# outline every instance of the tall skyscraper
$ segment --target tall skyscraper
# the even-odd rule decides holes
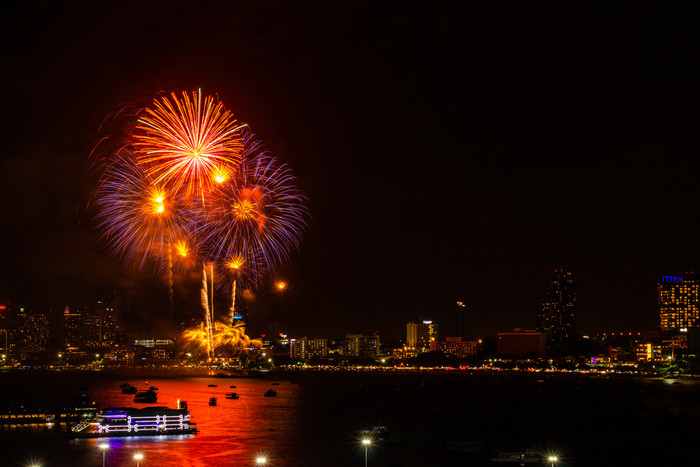
[[[681,328],[687,328],[700,327],[700,314],[699,299],[700,281],[696,280],[690,273],[685,276],[663,276],[657,284],[659,310],[660,316],[660,325],[663,330],[678,330]]]
[[[71,312],[68,306],[66,306],[63,315],[63,323],[64,341],[66,350],[82,350],[84,341],[83,338],[83,314],[79,312]]]
[[[573,274],[563,269],[556,269],[548,291],[545,297],[538,301],[538,331],[546,333],[550,349],[556,349],[560,348],[576,336],[576,297]]]
[[[425,320],[421,322],[410,322],[406,324],[407,333],[406,344],[410,347],[422,352],[428,351],[432,342],[436,342],[438,339],[438,325],[432,321]]]

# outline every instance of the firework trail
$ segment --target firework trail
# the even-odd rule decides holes
[[[205,318],[204,324],[206,333],[206,342],[207,356],[210,361],[213,357],[214,346],[213,343],[213,309],[210,309],[209,302],[209,290],[206,265],[203,268],[202,278],[203,277],[201,292],[201,303],[204,310]]]
[[[190,94],[185,92],[180,95],[174,92],[154,101],[152,107],[142,110],[133,133],[133,144],[138,154],[138,162],[149,176],[153,176],[155,184],[168,186],[177,191],[184,187],[185,195],[197,194],[203,196],[205,190],[215,182],[226,178],[234,172],[240,158],[241,146],[240,129],[245,125],[238,125],[231,112],[225,109],[222,103],[212,96],[202,97],[201,90]]]

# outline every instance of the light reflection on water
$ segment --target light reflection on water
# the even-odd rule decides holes
[[[175,408],[178,399],[186,401],[192,417],[200,432],[196,436],[137,437],[109,439],[108,443],[118,447],[109,451],[110,459],[120,465],[132,458],[132,452],[142,451],[149,460],[149,465],[163,465],[163,461],[173,465],[211,466],[216,465],[250,465],[259,453],[265,451],[274,452],[275,456],[284,455],[290,463],[294,454],[295,435],[294,429],[298,416],[296,401],[300,387],[286,381],[275,387],[278,397],[267,397],[263,395],[270,386],[270,381],[246,378],[218,378],[204,377],[183,379],[150,379],[147,384],[159,387],[157,404],[134,404],[132,396],[122,394],[118,386],[113,388],[105,385],[92,391],[91,396],[102,406],[135,406],[162,405]],[[74,441],[77,446],[90,446],[88,450],[96,450],[100,440],[84,439]],[[224,398],[227,392],[237,392],[240,398],[235,401]],[[146,382],[131,381],[134,386],[147,388]],[[217,397],[218,406],[209,406],[210,397]],[[207,387],[214,383],[218,387]]]
[[[29,435],[42,442],[22,452],[25,462],[30,460],[41,461],[44,466],[65,465],[102,465],[102,453],[98,445],[105,442],[110,446],[106,453],[106,466],[135,465],[133,455],[138,452],[145,454],[141,466],[164,465],[207,466],[254,465],[256,456],[265,453],[278,461],[269,465],[299,465],[303,463],[298,457],[298,445],[304,443],[295,432],[299,411],[296,402],[302,388],[287,381],[271,386],[272,381],[252,378],[231,378],[198,377],[176,379],[172,378],[134,379],[80,379],[91,399],[96,401],[98,407],[139,407],[158,406],[177,407],[177,399],[187,402],[192,418],[199,431],[197,435],[152,436],[98,439],[79,439],[65,440],[59,432],[68,429],[60,424],[49,427],[38,425],[16,428],[0,427],[3,443]],[[133,403],[133,395],[122,394],[119,384],[125,380],[140,389],[147,389],[148,385],[158,387],[158,401],[154,404]],[[277,391],[277,397],[265,397],[264,392],[271,387]],[[232,400],[224,398],[227,392],[237,392],[240,399]],[[218,406],[209,406],[210,397],[218,398]],[[74,394],[78,382],[69,385]],[[214,383],[218,387],[207,387]]]

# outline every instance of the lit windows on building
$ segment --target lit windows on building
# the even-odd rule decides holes
[[[324,338],[316,338],[310,339],[305,336],[301,338],[292,338],[289,345],[290,357],[302,360],[308,360],[315,357],[320,358],[324,358],[328,357],[328,339]]]
[[[378,356],[380,353],[380,342],[378,332],[372,333],[347,333],[345,341],[345,355],[359,358]]]
[[[544,298],[540,299],[538,303],[538,331],[546,333],[549,345],[551,349],[559,348],[576,336],[576,295],[573,274],[563,269],[556,269],[549,290]]]
[[[438,324],[428,320],[425,320],[421,322],[410,322],[406,324],[407,335],[406,342],[407,346],[415,348],[420,352],[427,352],[430,348],[432,343],[438,341]]]
[[[660,282],[657,283],[658,300],[660,317],[660,326],[664,329],[676,329],[694,327],[700,327],[700,308],[699,299],[700,281],[696,280],[691,276],[663,276]]]

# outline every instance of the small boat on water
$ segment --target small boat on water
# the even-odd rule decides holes
[[[134,398],[134,402],[141,403],[153,403],[157,402],[157,391],[152,387],[145,391],[141,391],[137,392]]]
[[[213,384],[209,384],[208,387],[216,387],[219,385]]]
[[[227,393],[225,397],[227,398],[225,399],[239,399],[239,395],[237,393],[233,392],[229,393]]]
[[[237,387],[235,385],[231,385],[230,388],[234,389]]]
[[[217,406],[217,398],[215,397],[211,397],[209,400],[209,405],[212,406]]]
[[[276,397],[278,392],[272,389],[268,389],[264,394],[265,397]]]
[[[272,386],[276,386],[280,384],[281,383],[275,382],[271,383]]]

